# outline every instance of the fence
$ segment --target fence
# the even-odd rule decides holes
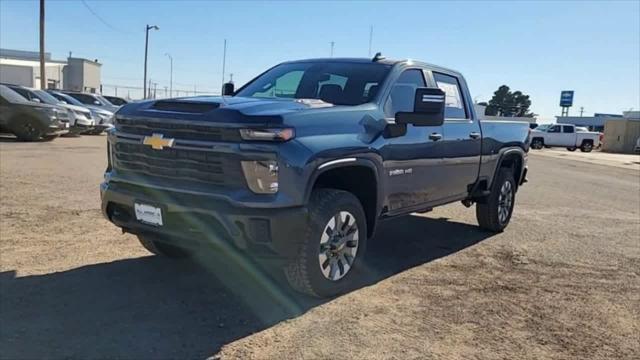
[[[174,86],[172,90],[167,86],[158,86],[158,84],[152,82],[150,87],[147,90],[148,94],[147,98],[160,98],[179,97],[203,95],[220,95],[220,91],[214,91],[207,89],[188,88],[184,86]],[[144,92],[142,87],[114,84],[101,84],[100,91],[101,95],[115,96],[135,100],[144,98],[143,94]]]

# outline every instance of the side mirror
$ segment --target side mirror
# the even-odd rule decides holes
[[[222,89],[222,95],[225,96],[233,96],[235,91],[234,87],[234,83],[228,82],[229,83],[224,83]]]
[[[38,98],[34,97],[30,100],[37,103],[41,103],[41,100]]]
[[[411,124],[415,126],[441,126],[444,122],[445,94],[440,88],[417,88],[415,92],[414,105],[414,112],[397,112],[395,119],[396,124]]]
[[[101,106],[102,105],[99,101],[95,100],[94,99],[93,104],[96,105]]]

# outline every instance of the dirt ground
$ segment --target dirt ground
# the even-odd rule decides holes
[[[87,136],[40,143],[17,143],[10,139],[0,139],[0,359],[99,359],[110,358],[135,359],[408,359],[637,359],[640,352],[640,172],[636,170],[531,154],[529,183],[519,191],[514,216],[506,232],[495,236],[476,227],[474,209],[453,204],[422,215],[386,221],[368,248],[369,285],[336,299],[321,301],[300,296],[281,285],[279,272],[264,273],[249,261],[228,254],[204,253],[195,261],[160,259],[146,252],[132,235],[125,235],[101,217],[98,188],[105,165],[105,138]]]

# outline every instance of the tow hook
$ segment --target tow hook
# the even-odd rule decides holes
[[[469,199],[464,199],[466,200],[462,200],[461,202],[464,206],[468,208],[472,206],[475,202],[473,200]]]

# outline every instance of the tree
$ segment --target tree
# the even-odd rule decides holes
[[[524,117],[532,117],[536,115],[528,111],[531,105],[531,101],[528,95],[523,94],[521,91],[516,91],[512,92],[508,86],[502,85],[495,91],[491,100],[487,103],[486,114],[491,116]]]

